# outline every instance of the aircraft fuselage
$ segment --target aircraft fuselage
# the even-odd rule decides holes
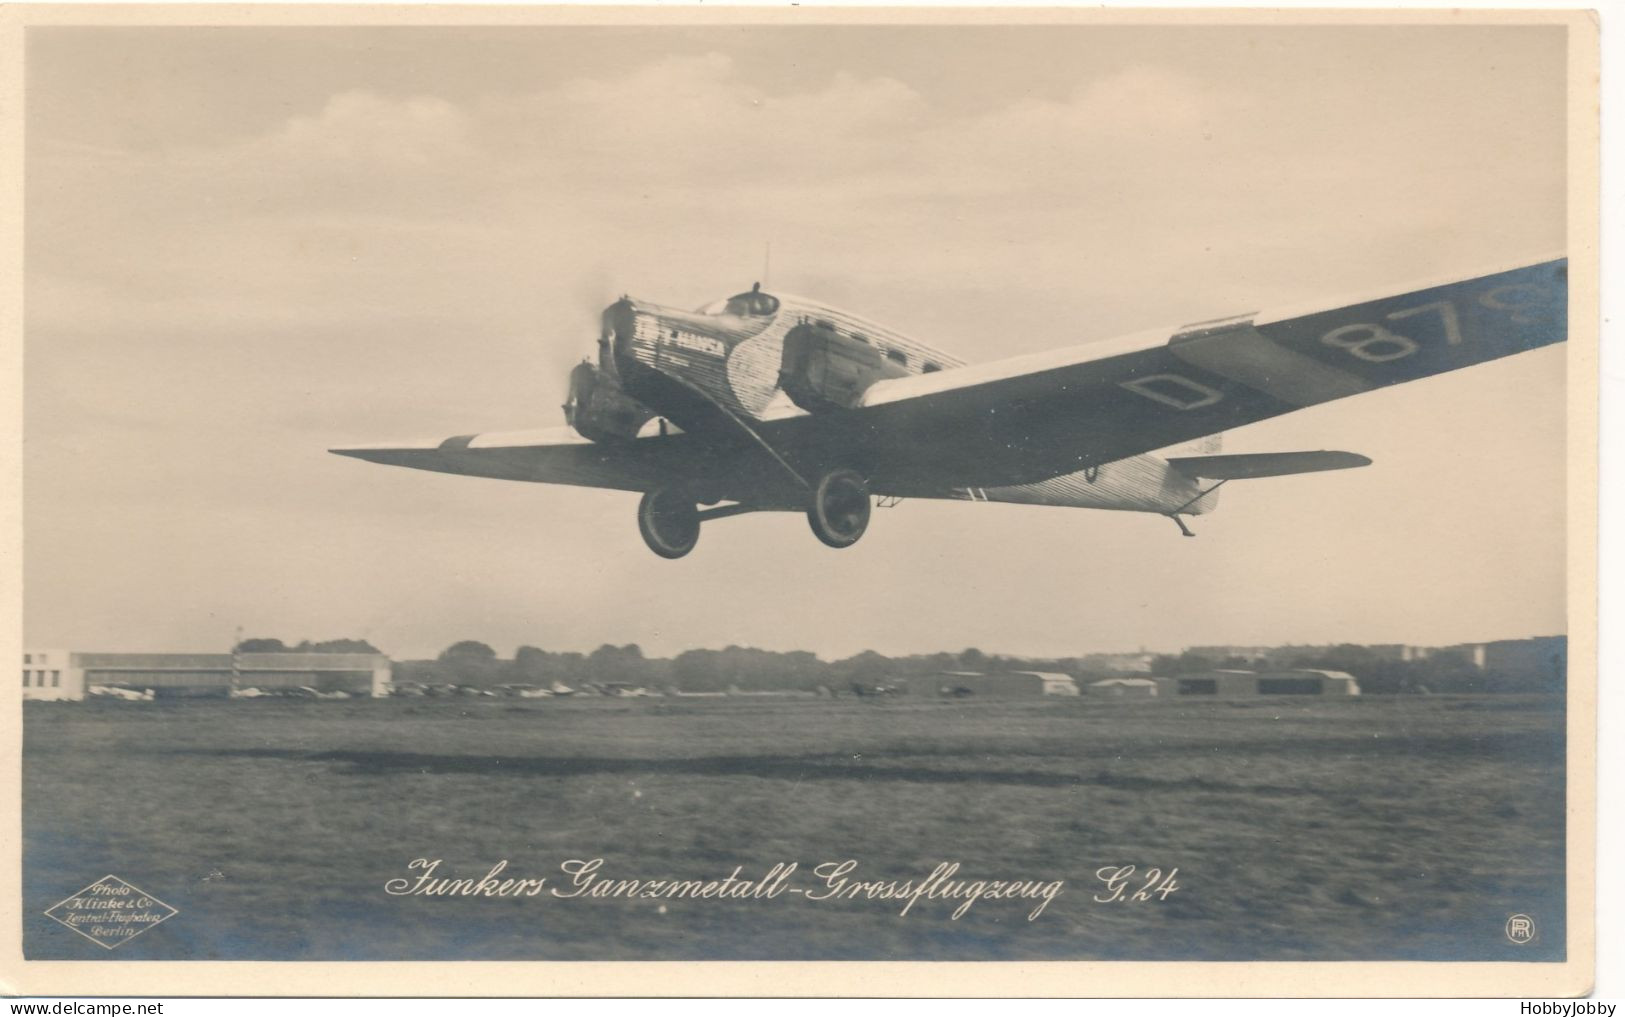
[[[789,399],[780,383],[786,337],[797,328],[820,328],[872,349],[885,366],[884,377],[926,373],[963,365],[963,361],[886,327],[829,306],[799,298],[752,291],[723,302],[718,313],[691,312],[625,298],[604,310],[603,325],[613,367],[625,392],[685,429],[704,428],[716,404],[756,422],[806,413]],[[697,399],[706,406],[696,415],[692,403]]]
[[[620,423],[622,438],[680,431],[772,446],[773,460],[758,456],[750,468],[731,458],[720,462],[716,473],[694,477],[701,501],[738,500],[775,508],[800,507],[816,477],[836,468],[856,468],[876,495],[1059,505],[1166,513],[1176,508],[1196,515],[1213,507],[1217,497],[1201,499],[1201,488],[1157,456],[1146,455],[1058,476],[1033,477],[1020,483],[977,480],[973,463],[957,463],[970,472],[963,486],[942,483],[943,464],[895,464],[842,448],[839,457],[797,444],[797,429],[779,423],[817,413],[833,424],[843,419],[842,410],[860,406],[866,389],[879,381],[963,368],[965,361],[877,322],[808,299],[751,290],[693,312],[626,297],[604,309],[596,378],[644,409]],[[570,422],[594,440],[615,440],[616,436],[579,408],[591,401],[572,394]],[[850,449],[862,449],[862,434],[853,432]]]

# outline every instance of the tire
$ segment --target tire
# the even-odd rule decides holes
[[[640,534],[648,547],[658,556],[669,559],[682,558],[692,551],[698,540],[701,524],[695,502],[681,489],[665,488],[645,493],[639,504],[637,517]]]
[[[872,507],[866,481],[862,475],[850,469],[837,469],[822,475],[815,490],[812,504],[807,513],[811,528],[819,540],[828,546],[839,549],[852,546],[864,535],[870,520]]]

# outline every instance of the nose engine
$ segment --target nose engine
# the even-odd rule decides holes
[[[601,336],[599,342],[599,362],[603,369],[619,375],[618,364],[635,365],[634,342],[637,320],[637,309],[631,300],[624,297],[605,308],[601,316]]]
[[[585,362],[572,369],[564,411],[569,424],[590,441],[605,443],[634,440],[658,414],[664,435],[669,421],[682,431],[723,437],[719,448],[766,449],[767,455],[750,457],[748,476],[726,466],[728,454],[692,475],[673,476],[644,494],[638,510],[638,527],[648,547],[663,558],[681,558],[694,548],[703,522],[756,511],[804,511],[816,537],[831,548],[849,547],[863,536],[870,521],[871,497],[866,476],[846,463],[821,464],[814,472],[790,462],[746,418],[726,404],[738,398],[728,386],[726,367],[732,346],[760,333],[781,307],[778,299],[754,289],[692,313],[622,300],[603,310],[597,363]],[[813,413],[851,408],[873,382],[907,373],[862,335],[839,333],[831,323],[821,320],[792,327],[784,338],[777,382],[796,404]]]

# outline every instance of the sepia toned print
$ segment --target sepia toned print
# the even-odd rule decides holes
[[[856,978],[808,962],[850,962],[900,992],[1092,993],[1275,985],[1320,965],[1398,991],[1583,991],[1591,969],[1592,523],[1589,398],[1595,364],[1594,147],[1582,116],[1594,30],[1571,16],[1185,16],[684,12],[329,12],[331,23],[171,24],[149,17],[13,15],[22,71],[22,628],[15,978],[133,988],[160,976],[211,986],[203,961],[280,965],[274,992],[428,991],[435,964],[504,963],[489,992],[619,992],[575,964],[608,962],[655,994],[751,991],[736,962],[774,962],[792,992],[852,993]],[[1060,962],[1039,982],[966,979],[958,962]]]

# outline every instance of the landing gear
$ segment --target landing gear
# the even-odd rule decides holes
[[[866,481],[862,475],[850,469],[837,469],[824,474],[818,481],[807,515],[813,532],[822,543],[834,548],[850,547],[864,535],[870,519],[872,506]]]
[[[692,551],[699,537],[701,522],[698,507],[690,494],[679,488],[663,488],[645,493],[640,502],[637,515],[639,530],[647,546],[659,556],[669,559],[681,558]]]
[[[865,533],[871,517],[872,503],[865,477],[857,471],[842,468],[821,475],[809,498],[789,498],[776,502],[740,502],[701,508],[699,504],[714,505],[713,500],[689,485],[678,484],[644,493],[637,511],[638,528],[647,546],[656,554],[667,559],[679,559],[691,553],[697,542],[702,524],[716,519],[762,511],[805,511],[814,535],[827,546],[841,549],[855,544]]]

